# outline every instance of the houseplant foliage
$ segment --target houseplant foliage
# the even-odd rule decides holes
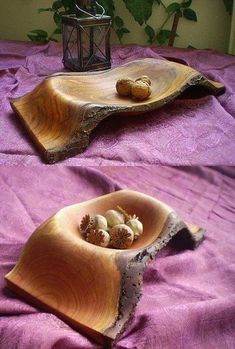
[[[233,8],[233,0],[223,0],[227,11],[230,13],[228,14],[232,14]]]
[[[184,19],[197,22],[197,15],[192,6],[192,0],[182,0],[177,2],[175,1],[166,6],[163,0],[122,0],[131,15],[138,24],[144,28],[148,43],[152,44],[165,45],[168,41],[170,45],[174,45],[174,39],[178,36],[177,31],[179,20]],[[49,35],[45,30],[39,29],[32,30],[28,35],[30,40],[38,42],[47,42],[51,40],[57,41],[56,36],[61,33],[61,16],[75,13],[75,0],[53,0],[50,8],[39,8],[37,13],[47,12],[51,12],[56,26],[55,30]],[[130,33],[123,20],[118,14],[118,3],[121,0],[98,0],[99,4],[105,8],[107,14],[112,17],[113,29],[121,42],[124,35]],[[152,15],[154,6],[163,6],[165,13],[165,18],[162,24],[156,28],[147,24]],[[233,0],[223,0],[228,12],[232,13]],[[169,21],[173,18],[173,24],[171,28],[168,28]]]

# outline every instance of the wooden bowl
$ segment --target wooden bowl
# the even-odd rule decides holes
[[[122,190],[98,198],[63,208],[39,227],[32,235],[26,244],[18,262],[12,271],[5,276],[8,286],[31,302],[58,315],[72,326],[79,329],[101,343],[109,343],[117,339],[124,329],[140,297],[140,291],[144,269],[149,259],[153,259],[158,251],[176,234],[183,229],[191,233],[188,227],[172,209],[165,204],[151,197],[141,193],[128,190]],[[144,233],[139,239],[135,241],[130,249],[124,250],[118,250],[96,246],[87,242],[82,238],[79,228],[80,219],[86,214],[101,214],[119,205],[129,213],[138,215],[144,226]],[[193,226],[194,233],[202,229]]]
[[[187,87],[199,85],[206,88],[214,95],[224,91],[224,84],[210,81],[198,72],[187,66],[173,62],[150,58],[133,61],[108,71],[95,73],[62,73],[49,76],[31,92],[22,97],[11,100],[11,105],[23,122],[42,154],[46,162],[53,163],[82,152],[88,146],[90,133],[102,120],[114,113],[120,117],[141,114],[160,107],[179,96]],[[151,77],[152,85],[152,94],[147,100],[139,102],[128,97],[120,97],[116,92],[116,81],[121,78],[129,77],[134,80],[142,75],[147,75]]]

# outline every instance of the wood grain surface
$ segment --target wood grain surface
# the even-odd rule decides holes
[[[79,329],[99,342],[107,345],[117,340],[127,325],[141,294],[142,275],[148,261],[154,258],[158,251],[176,234],[183,229],[190,232],[186,225],[169,206],[151,197],[141,193],[128,190],[122,190],[95,199],[71,206],[65,207],[41,225],[31,236],[25,246],[18,262],[12,271],[5,276],[9,287],[21,295],[28,301],[59,316],[75,328]],[[115,207],[119,205],[129,213],[138,215],[143,224],[145,233],[127,250],[118,250],[96,246],[87,242],[82,238],[79,227],[82,217],[88,213],[93,215],[98,213],[102,214],[107,210]]]
[[[61,73],[52,75],[47,78],[31,92],[22,97],[15,99],[11,99],[11,106],[23,122],[39,149],[46,163],[54,163],[82,152],[88,146],[90,133],[102,120],[112,114],[118,114],[118,118],[128,115],[138,115],[160,107],[177,97],[188,87],[199,85],[205,88],[211,93],[216,94],[224,91],[224,85],[210,81],[192,68],[178,63],[149,58],[133,61],[108,71],[95,73]],[[137,101],[127,97],[122,97],[117,94],[115,86],[118,79],[128,77],[135,79],[142,75],[148,75],[152,81],[152,94],[146,101]]]

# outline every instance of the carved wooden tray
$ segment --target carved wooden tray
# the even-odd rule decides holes
[[[190,237],[199,236],[201,241],[203,229],[185,224],[172,209],[163,203],[151,197],[141,193],[128,190],[122,190],[95,199],[71,206],[65,207],[40,226],[32,235],[25,246],[20,258],[14,269],[5,276],[9,287],[30,301],[49,311],[53,312],[74,327],[79,329],[99,342],[104,344],[116,341],[125,328],[139,300],[143,273],[148,261],[154,258],[158,251],[176,234],[183,229]],[[129,213],[138,215],[144,226],[144,233],[139,239],[135,241],[130,249],[124,250],[118,250],[96,246],[87,242],[83,239],[79,230],[79,223],[85,214],[103,214],[106,210],[115,208],[118,204]]]
[[[15,99],[11,99],[12,108],[16,111],[32,136],[47,163],[53,163],[69,157],[81,152],[88,146],[90,133],[102,120],[114,113],[122,117],[126,115],[136,115],[158,108],[174,99],[190,86],[200,85],[208,89],[211,93],[217,94],[225,90],[223,84],[210,81],[192,68],[178,63],[148,58],[134,61],[108,71],[95,73],[66,73],[56,74],[48,77],[31,92],[22,97]],[[138,102],[125,97],[120,97],[116,92],[115,86],[118,79],[128,77],[135,79],[142,75],[147,75],[151,77],[152,83],[152,94],[147,100]]]

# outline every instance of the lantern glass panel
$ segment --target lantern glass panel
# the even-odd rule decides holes
[[[87,27],[84,26],[81,31],[82,43],[83,60],[83,64],[84,68],[85,68],[90,65],[95,65],[100,63],[104,63],[107,59],[105,36],[107,28],[105,26]]]
[[[62,21],[63,33],[64,55],[63,59],[65,67],[66,67],[72,70],[78,71],[99,70],[111,68],[110,55],[110,36],[111,20],[109,16],[105,16],[100,19],[96,18],[78,18],[74,16],[63,16]]]
[[[65,35],[64,39],[67,44],[66,50],[64,52],[64,61],[68,61],[72,64],[76,64],[77,60],[77,56],[78,58],[80,55],[80,45],[78,45],[78,39],[77,30],[76,28],[69,25],[67,25],[66,28],[66,30],[64,30],[64,35]]]

